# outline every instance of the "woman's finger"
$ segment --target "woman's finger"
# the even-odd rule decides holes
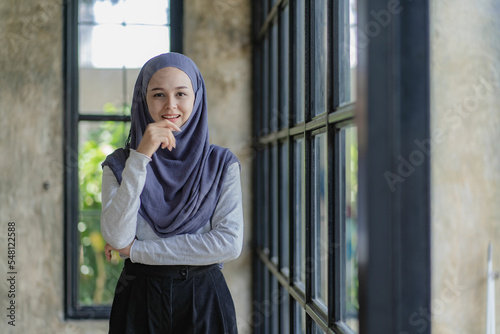
[[[166,119],[163,119],[160,124],[171,129],[175,131],[181,132],[182,130],[177,125],[170,121]]]
[[[168,137],[169,139],[170,147],[171,145],[170,150],[171,150],[176,147],[176,140],[174,134],[173,135],[172,131],[169,131]]]
[[[161,141],[161,148],[164,149],[166,148],[172,151],[172,149],[176,147],[176,141],[175,137],[170,129],[165,129],[159,134],[158,134]]]
[[[164,137],[164,138],[161,143],[161,148],[164,149],[169,147],[170,141],[168,137]]]
[[[106,256],[108,263],[111,259],[111,250],[113,249],[110,245],[106,243],[105,248],[105,256]]]

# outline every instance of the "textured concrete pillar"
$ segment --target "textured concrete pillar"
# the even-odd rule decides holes
[[[441,334],[484,333],[486,318],[486,273],[487,246],[490,241],[494,248],[494,268],[500,270],[500,111],[500,25],[498,19],[500,8],[498,1],[490,0],[469,1],[463,0],[439,0],[431,2],[431,61],[432,165],[432,264],[432,299],[433,333]],[[500,289],[497,285],[496,301],[500,303]],[[500,307],[497,307],[496,318],[500,319]]]

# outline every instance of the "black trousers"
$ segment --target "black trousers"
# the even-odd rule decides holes
[[[206,266],[155,266],[133,263],[127,259],[117,284],[111,311],[109,333],[114,334],[134,333],[195,334],[230,334],[237,333],[236,318],[234,304],[225,280],[218,264]]]

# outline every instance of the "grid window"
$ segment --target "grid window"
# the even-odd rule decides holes
[[[66,316],[70,318],[104,318],[108,316],[116,285],[121,269],[119,256],[113,257],[110,264],[104,257],[104,242],[100,232],[102,163],[107,155],[126,143],[130,126],[130,109],[135,81],[142,66],[151,57],[171,50],[171,32],[178,26],[181,7],[171,8],[169,0],[74,0],[65,2],[66,32],[66,84],[68,88],[66,98],[66,157],[78,157],[78,163],[67,164],[66,177],[66,245],[67,249],[66,288]],[[173,41],[179,51],[178,37],[174,37]],[[176,13],[175,18],[170,19],[172,13]]]
[[[255,305],[270,303],[273,292],[282,291],[285,296],[261,324],[255,326],[255,333],[354,333],[358,331],[357,226],[357,153],[356,130],[353,119],[354,101],[352,78],[355,72],[355,44],[351,46],[352,30],[356,28],[354,1],[344,0],[335,2],[306,0],[284,1],[277,0],[272,2],[261,1],[254,4],[256,16],[254,55],[255,134],[257,154],[254,192],[256,199],[255,243],[258,263],[255,280]],[[340,42],[349,46],[346,51]]]

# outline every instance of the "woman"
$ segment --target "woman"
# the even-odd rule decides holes
[[[110,333],[236,333],[236,318],[233,302],[220,268],[223,263],[238,257],[242,249],[243,227],[239,161],[229,150],[209,144],[206,93],[204,81],[196,65],[188,58],[180,54],[168,53],[153,58],[146,63],[139,74],[135,87],[131,113],[131,127],[129,139],[125,148],[116,150],[103,163],[101,232],[107,243],[105,252],[109,262],[112,250],[118,251],[126,260],[116,289],[110,317]]]

